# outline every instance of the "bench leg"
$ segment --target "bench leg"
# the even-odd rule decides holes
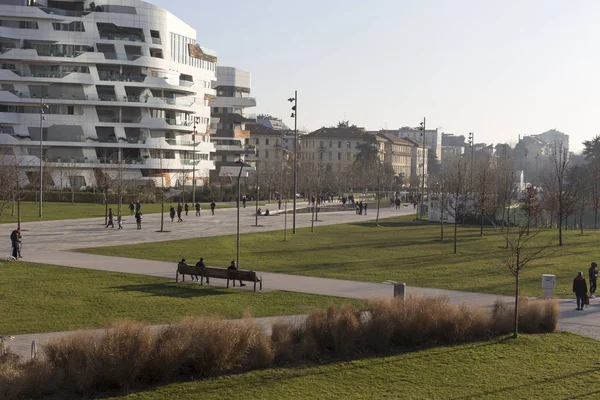
[[[256,279],[254,282],[254,287],[253,291],[256,292]]]
[[[262,276],[260,279],[260,289],[262,292],[263,287],[262,286]]]
[[[176,283],[178,283],[179,277],[179,273],[177,270],[176,275]]]
[[[229,277],[227,280],[227,288],[229,288]],[[235,283],[234,282],[234,284],[235,284]]]

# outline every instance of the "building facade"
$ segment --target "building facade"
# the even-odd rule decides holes
[[[404,184],[408,184],[411,174],[412,153],[413,153],[414,144],[404,139],[401,139],[392,134],[376,132],[375,134],[378,139],[380,152],[380,160],[391,167],[393,169],[395,177],[401,178],[401,179]]]
[[[324,169],[336,173],[342,172],[353,163],[356,156],[359,153],[358,144],[364,142],[364,138],[365,130],[357,127],[333,127],[331,128],[322,128],[312,132],[302,137],[302,150],[300,159],[303,169],[308,173]]]
[[[436,129],[425,129],[425,147],[431,150],[436,156],[439,162],[441,162],[443,157],[442,150],[442,134]],[[401,138],[408,138],[423,145],[423,139],[422,132],[419,128],[403,127],[397,130],[383,130],[382,133],[389,133]]]
[[[417,142],[409,138],[404,138],[404,140],[412,144],[411,161],[411,172],[409,184],[412,188],[418,187],[424,183],[426,187],[428,184],[428,149],[423,147],[422,143]]]
[[[99,171],[112,176],[119,169],[124,179],[142,184],[149,180],[168,186],[190,183],[194,174],[198,185],[205,184],[214,165],[209,156],[215,149],[210,140],[210,113],[209,100],[216,93],[210,86],[215,77],[217,59],[215,53],[197,44],[195,30],[164,9],[139,0],[103,0],[100,6],[89,0],[0,0],[0,144],[5,161],[12,157],[21,166],[29,183],[34,184],[41,157],[54,186],[58,186],[59,176],[68,175],[68,179],[61,179],[63,186],[94,186]]]
[[[214,157],[215,169],[211,175],[211,180],[216,181],[219,177],[237,175],[240,170],[236,163],[241,160],[245,160],[246,156],[254,154],[254,150],[249,144],[250,133],[246,128],[246,123],[255,122],[255,117],[247,114],[246,109],[256,106],[256,99],[250,96],[251,90],[251,73],[232,67],[218,66],[216,73],[217,81],[213,84],[216,91],[216,98],[212,99],[210,103],[212,108],[211,133],[216,152]]]

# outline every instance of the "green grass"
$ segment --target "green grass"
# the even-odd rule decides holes
[[[301,314],[309,311],[313,307],[322,307],[331,304],[352,303],[356,305],[361,303],[339,298],[287,292],[251,292],[222,289],[192,284],[174,284],[170,279],[21,262],[0,264],[0,335],[9,335],[102,327],[115,320],[125,318],[151,323],[167,323],[184,316],[217,315],[229,318],[239,318],[247,311],[254,317]]]
[[[296,235],[288,234],[289,242],[283,242],[281,231],[241,235],[241,267],[261,271],[363,281],[380,282],[388,279],[405,282],[409,285],[507,295],[514,295],[514,279],[499,259],[505,253],[503,237],[494,229],[488,227],[483,238],[479,237],[479,229],[474,227],[459,227],[458,254],[453,254],[451,226],[446,226],[446,239],[441,242],[439,225],[411,222],[408,217],[385,219],[377,228],[373,222],[318,226],[312,234],[308,228],[298,230]],[[565,231],[563,247],[552,247],[544,258],[533,261],[521,273],[521,290],[524,295],[541,296],[541,274],[555,274],[557,278],[556,295],[564,297],[571,295],[572,280],[578,271],[587,271],[590,262],[598,257],[597,245],[600,241],[600,232],[588,231],[582,236],[576,231]],[[228,265],[235,245],[236,236],[222,236],[156,243],[87,249],[88,253],[175,262],[182,257],[192,259],[202,255],[210,265]],[[554,231],[544,231],[534,244],[544,244],[558,234]]]
[[[39,204],[32,202],[21,202],[21,222],[28,222],[58,220],[89,218],[104,218],[105,214],[105,204],[84,203],[45,202],[43,208],[43,218],[39,219]],[[16,204],[13,216],[11,203],[4,209],[0,218],[0,223],[17,223],[17,209]],[[161,213],[161,204],[142,204],[142,214]],[[235,207],[235,203],[217,203],[217,209],[230,208]],[[201,203],[202,212],[210,212],[209,203]],[[122,215],[129,215],[128,204],[123,204]],[[177,206],[177,202],[165,203],[165,213],[168,213],[170,205]],[[117,209],[117,204],[108,204],[116,214]],[[195,210],[190,201],[190,214],[194,216]],[[264,205],[268,203],[262,202],[258,205]]]
[[[520,336],[517,340],[508,339],[447,347],[439,347],[396,355],[314,366],[270,369],[194,382],[172,384],[148,391],[112,398],[125,400],[272,399],[484,399],[591,399],[600,397],[600,382],[596,376],[600,363],[593,355],[600,353],[600,342],[570,334],[560,334]]]

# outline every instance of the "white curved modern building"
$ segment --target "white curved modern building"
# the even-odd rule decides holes
[[[159,186],[164,176],[166,186],[191,183],[194,175],[198,186],[205,184],[214,165],[209,154],[215,150],[210,140],[210,100],[216,96],[210,84],[215,80],[216,54],[196,43],[196,31],[162,8],[136,0],[0,0],[0,144],[4,160],[14,157],[22,168],[23,174],[32,185],[39,179],[40,129],[42,133],[42,154],[45,171],[52,176],[52,186],[94,186],[99,173],[115,174],[122,170],[124,179],[142,184],[152,178]]]

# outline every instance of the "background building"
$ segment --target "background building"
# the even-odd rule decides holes
[[[214,159],[216,167],[211,176],[212,181],[217,181],[219,176],[237,176],[239,169],[239,165],[235,166],[237,161],[245,159],[245,155],[254,153],[253,148],[246,148],[251,133],[246,128],[246,123],[255,121],[255,117],[247,114],[246,109],[256,106],[256,99],[250,96],[251,88],[251,73],[232,67],[218,66],[216,74],[217,80],[213,85],[216,91],[216,98],[211,100],[212,113],[211,128],[212,138],[216,151]]]
[[[215,78],[217,59],[215,53],[196,44],[196,31],[165,10],[146,2],[135,0],[103,0],[97,7],[92,1],[0,0],[0,141],[6,163],[11,157],[20,165],[28,183],[39,182],[39,162],[43,158],[50,186],[94,186],[99,176],[116,176],[141,184],[150,179],[171,186],[191,181],[193,169],[199,186],[206,183],[210,170],[215,168],[209,154],[214,151],[209,135],[210,111],[208,99],[215,94],[210,84]],[[43,138],[42,155],[39,147]]]
[[[426,130],[425,131],[425,146],[433,152],[440,163],[443,157],[442,152],[442,134],[436,129]],[[422,145],[423,141],[422,131],[419,128],[403,127],[397,130],[383,130],[382,133],[389,133],[401,138],[408,138]]]
[[[412,144],[411,165],[410,186],[414,188],[421,186],[423,183],[423,176],[424,174],[424,183],[426,187],[428,184],[428,164],[429,160],[428,155],[429,153],[427,148],[423,149],[422,143],[417,142],[409,138],[404,138],[404,140]]]
[[[392,134],[379,132],[370,132],[376,135],[380,144],[380,159],[386,164],[390,165],[394,172],[395,177],[399,177],[404,185],[408,185],[411,174],[411,170],[412,156],[414,144],[404,139],[401,139]]]

